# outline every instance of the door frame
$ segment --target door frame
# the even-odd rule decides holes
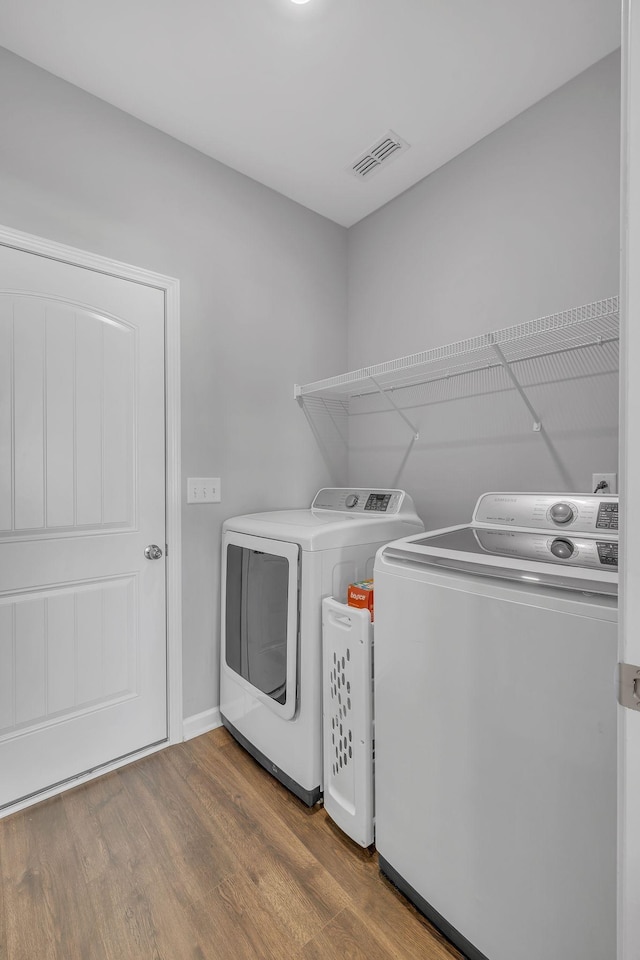
[[[623,0],[622,9],[621,197],[620,368],[620,493],[623,503],[620,534],[619,661],[640,665],[640,597],[637,587],[640,571],[639,555],[635,547],[640,531],[640,452],[635,416],[640,400],[640,384],[636,375],[640,358],[640,339],[637,321],[640,310],[640,271],[637,267],[640,249],[640,0]],[[619,705],[618,762],[618,928],[617,960],[632,960],[638,956],[637,918],[640,905],[640,713]]]
[[[165,312],[165,466],[166,540],[168,547],[166,555],[167,694],[167,740],[110,763],[50,789],[4,810],[4,816],[152,753],[183,740],[182,649],[182,564],[181,521],[181,415],[180,376],[180,285],[177,279],[106,257],[0,225],[0,246],[5,246],[159,289],[164,292]]]

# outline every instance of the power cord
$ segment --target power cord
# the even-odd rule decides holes
[[[609,485],[607,481],[605,480],[601,480],[596,486],[593,492],[595,494],[602,490],[607,490]]]

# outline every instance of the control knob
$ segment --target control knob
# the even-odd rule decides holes
[[[574,554],[574,545],[567,539],[557,538],[553,540],[550,546],[550,551],[556,558],[563,559],[568,559]]]
[[[350,509],[357,505],[359,499],[357,495],[352,493],[347,496],[345,502],[346,507]]]
[[[574,518],[575,515],[573,506],[569,503],[565,502],[557,502],[549,509],[550,516],[554,523],[559,524],[565,524],[571,522]]]

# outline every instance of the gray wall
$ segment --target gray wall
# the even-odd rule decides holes
[[[349,369],[432,348],[616,294],[619,286],[619,164],[620,60],[614,53],[349,230]],[[550,362],[525,371],[532,399],[542,418],[553,449],[532,431],[532,420],[513,391],[496,392],[497,379],[488,374],[462,385],[444,384],[422,397],[411,396],[411,413],[422,434],[399,475],[412,433],[392,413],[351,418],[349,480],[355,484],[399,484],[412,492],[425,523],[431,527],[467,520],[479,493],[490,490],[589,490],[592,471],[617,471],[617,375],[607,373],[610,357],[584,352],[559,366]],[[553,381],[569,377],[569,384]]]
[[[222,476],[222,504],[183,507],[184,713],[189,717],[218,703],[217,639],[218,635],[220,526],[225,517],[255,510],[308,505],[315,490],[329,481],[326,467],[305,418],[292,398],[294,382],[307,382],[346,365],[346,230],[332,223],[7,52],[0,49],[0,223],[179,278],[181,285],[182,347],[182,476]]]

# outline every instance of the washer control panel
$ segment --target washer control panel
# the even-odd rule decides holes
[[[326,488],[317,492],[311,506],[311,510],[330,510],[368,517],[378,517],[382,515],[396,515],[402,512],[414,511],[412,500],[404,491],[395,489]]]
[[[588,533],[602,531],[615,536],[618,532],[618,498],[583,494],[488,493],[482,496],[476,505],[473,517],[474,522],[488,525],[522,527],[559,531],[570,530]]]
[[[603,501],[598,508],[598,514],[596,520],[596,529],[607,529],[618,532],[618,499]]]
[[[618,539],[600,539],[596,537],[587,537],[563,535],[553,536],[541,533],[509,530],[475,529],[475,537],[483,551],[493,554],[521,559],[563,563],[584,567],[608,568],[617,573],[618,565]]]

